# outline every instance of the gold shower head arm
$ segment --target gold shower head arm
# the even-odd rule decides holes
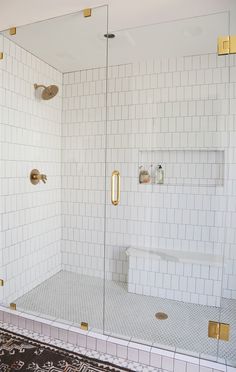
[[[42,88],[46,89],[46,86],[44,85],[35,83],[34,86],[35,89],[37,89],[41,87],[44,87]]]

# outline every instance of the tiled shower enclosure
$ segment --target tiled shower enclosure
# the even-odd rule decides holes
[[[107,38],[107,7],[92,8],[92,17],[84,17],[83,12],[17,28],[13,36],[6,30],[0,34],[0,50],[3,54],[0,63],[0,156],[1,215],[0,278],[0,300],[5,307],[15,303],[17,310],[80,327],[80,322],[87,322],[90,330],[133,342],[216,361],[236,366],[236,178],[235,174],[236,154],[236,55],[220,55],[217,51],[217,38],[230,33],[227,12],[114,32],[115,38]],[[228,340],[209,337],[208,328],[210,321],[229,324]],[[34,89],[35,83],[47,86],[54,84],[60,88],[58,94],[50,100],[43,100]],[[29,176],[33,168],[47,175],[46,183],[31,184]],[[160,165],[164,176],[162,182],[158,182],[158,170]],[[146,182],[140,182],[142,171]]]

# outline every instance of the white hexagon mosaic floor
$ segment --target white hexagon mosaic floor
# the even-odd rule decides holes
[[[223,299],[221,315],[218,308],[192,304],[146,296],[128,293],[126,284],[118,282],[105,281],[105,308],[103,303],[104,283],[102,279],[77,274],[71,272],[61,271],[28,293],[16,300],[17,309],[46,315],[55,319],[65,320],[76,324],[85,321],[89,323],[89,327],[102,331],[104,325],[106,334],[118,335],[123,338],[129,338],[146,343],[161,345],[169,349],[176,347],[180,351],[189,352],[190,354],[199,353],[203,355],[217,356],[236,361],[236,301]],[[219,319],[223,322],[231,324],[230,342],[221,341],[219,343],[214,339],[208,338],[208,320],[214,320],[219,321]],[[157,320],[155,316],[156,312],[164,312],[168,314],[168,320]],[[106,316],[103,317],[103,310]]]

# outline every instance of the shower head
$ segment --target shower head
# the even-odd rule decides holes
[[[51,99],[55,97],[59,90],[58,86],[54,85],[47,86],[47,87],[43,85],[34,84],[35,91],[36,90],[39,88],[44,88],[42,92],[41,93],[41,97],[43,100],[47,100]]]

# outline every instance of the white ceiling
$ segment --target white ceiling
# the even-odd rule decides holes
[[[194,0],[149,0],[145,2],[141,0],[109,0],[109,29],[115,32],[116,38],[109,41],[109,64],[119,64],[139,60],[149,59],[157,56],[182,55],[205,53],[212,53],[216,51],[216,39],[218,35],[228,33],[228,13],[204,16],[214,12],[230,10],[234,18],[236,14],[236,0],[198,0],[198,3]],[[107,18],[106,7],[100,7],[93,10],[92,18],[84,18],[81,12],[28,25],[17,28],[17,34],[11,37],[15,42],[56,68],[63,72],[96,67],[105,65],[106,59],[106,40],[103,36],[106,31],[106,24]],[[55,8],[55,0],[41,0],[37,2],[33,0],[0,0],[0,23],[6,27],[40,20],[86,7],[100,4],[105,2],[98,0],[90,0],[90,2],[83,0],[56,0],[57,6]],[[9,4],[15,7],[14,12],[10,12]],[[180,20],[198,15],[205,15],[186,20]],[[149,27],[135,27],[149,24]],[[25,3],[25,9],[21,6]],[[20,9],[17,4],[21,3]]]

